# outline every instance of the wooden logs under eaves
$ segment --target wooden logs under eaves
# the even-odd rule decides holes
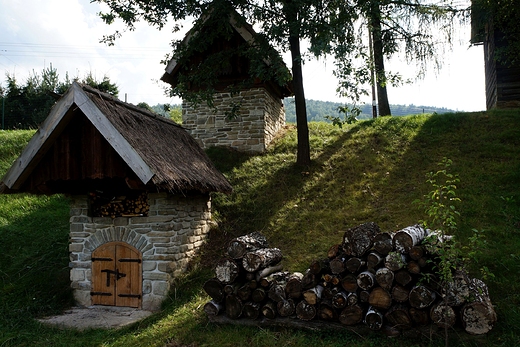
[[[292,321],[295,327],[310,326],[327,327],[318,321],[325,321],[332,325],[351,327],[364,326],[391,336],[398,335],[406,330],[432,325],[440,328],[462,326],[469,334],[484,334],[490,331],[497,319],[484,282],[471,278],[463,271],[454,271],[452,283],[443,284],[439,281],[435,270],[439,258],[424,241],[431,232],[417,225],[390,233],[382,232],[375,223],[367,223],[346,230],[341,244],[331,246],[325,257],[312,262],[304,273],[283,271],[281,266],[282,254],[278,248],[269,248],[264,236],[256,232],[232,240],[229,244],[226,257],[215,266],[215,276],[204,284],[204,289],[211,299],[203,308],[211,320],[218,321],[218,317],[229,319],[245,319],[259,323],[268,320],[269,325],[276,324],[277,319],[285,326]],[[449,242],[449,238],[443,238],[440,242]]]
[[[131,193],[121,196],[114,196],[98,191],[89,193],[89,198],[90,212],[93,217],[109,217],[113,218],[120,217],[124,217],[147,216],[150,208],[147,194],[146,192],[138,193]]]

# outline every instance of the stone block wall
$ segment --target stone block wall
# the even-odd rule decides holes
[[[118,217],[114,219],[107,217],[90,217],[87,196],[71,196],[70,221],[70,277],[75,299],[79,306],[91,306],[91,256],[93,251],[103,243],[118,241],[125,242],[139,250],[142,255],[142,276],[143,280],[142,309],[154,311],[159,310],[162,302],[167,296],[174,278],[185,271],[191,258],[195,255],[197,250],[204,242],[211,225],[211,203],[208,195],[184,197],[167,193],[148,193],[150,209],[147,217]]]
[[[228,93],[217,93],[214,97],[214,109],[204,105],[199,105],[195,107],[185,102],[183,104],[183,125],[198,142],[204,148],[216,146],[230,147],[243,152],[260,153],[264,152],[277,133],[285,124],[285,112],[282,100],[274,96],[264,88],[254,88],[235,95]],[[231,119],[228,115],[235,111],[237,117]]]

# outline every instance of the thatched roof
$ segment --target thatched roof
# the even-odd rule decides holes
[[[233,8],[223,9],[217,11],[213,8],[209,13],[200,17],[194,27],[190,29],[180,44],[185,47],[192,45],[195,40],[199,46],[202,40],[204,51],[200,51],[201,47],[195,48],[190,56],[193,61],[193,67],[189,67],[190,63],[181,63],[174,57],[168,62],[161,80],[175,87],[179,84],[179,74],[190,74],[190,69],[199,70],[201,61],[217,53],[228,50],[234,52],[239,45],[252,46],[264,46],[263,55],[260,62],[273,72],[284,70],[290,75],[289,71],[278,52],[270,45],[262,39],[249,23]],[[219,91],[231,83],[237,83],[233,78],[244,79],[248,73],[248,62],[241,66],[245,62],[239,59],[229,61],[231,67],[219,70],[215,73],[221,81],[212,87]],[[261,81],[260,76],[254,76],[256,86],[261,85],[267,87],[281,98],[293,95],[292,80],[280,86],[277,80],[273,75],[270,80]],[[227,20],[230,27],[234,34],[230,35],[227,28],[218,30],[215,26],[214,21],[221,22]],[[233,70],[240,70],[241,74],[232,76],[238,72]],[[219,35],[217,39],[208,36]]]
[[[27,192],[35,192],[32,175],[46,176],[44,183],[40,177],[38,183],[41,186],[52,182],[52,189],[44,193],[68,192],[56,187],[66,187],[67,180],[82,179],[91,181],[119,175],[124,172],[143,187],[174,192],[231,192],[232,188],[224,176],[216,169],[198,143],[180,126],[172,121],[148,111],[123,102],[88,86],[73,83],[71,87],[55,104],[48,117],[42,124],[21,155],[15,162],[0,183],[0,192],[6,193]],[[94,152],[89,155],[82,154],[81,160],[74,157],[77,153],[71,147],[95,147],[96,138],[101,138],[96,142],[104,142],[97,148],[103,148],[103,153]],[[70,130],[73,124],[78,128],[93,128],[94,135],[83,136],[80,140],[74,139],[75,133]],[[67,158],[63,159],[55,148],[58,141],[60,146],[68,148]],[[58,167],[71,162],[80,162],[77,169]],[[120,164],[124,169],[106,169],[111,163]],[[88,165],[99,165],[91,174]],[[105,155],[114,158],[100,164]],[[97,172],[98,167],[111,173]],[[83,172],[79,174],[69,173],[75,170]],[[87,133],[80,129],[80,133]]]

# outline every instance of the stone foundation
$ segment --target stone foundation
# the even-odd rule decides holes
[[[149,193],[148,197],[150,208],[149,215],[145,217],[119,217],[114,219],[107,217],[90,217],[87,196],[71,196],[70,241],[70,271],[71,284],[77,304],[83,306],[91,306],[91,256],[93,251],[102,244],[117,241],[124,242],[136,248],[142,254],[142,309],[154,311],[159,309],[162,302],[167,296],[174,278],[185,271],[189,262],[203,243],[210,228],[211,218],[211,205],[209,196],[205,195],[185,197],[164,193]]]
[[[198,142],[204,148],[216,146],[230,147],[243,152],[260,153],[264,152],[277,133],[285,124],[285,112],[282,100],[275,97],[263,88],[256,88],[245,91],[233,96],[229,93],[215,93],[214,98],[214,109],[202,104],[194,107],[187,103],[183,102],[183,125]],[[233,112],[237,113],[235,118],[228,116]]]

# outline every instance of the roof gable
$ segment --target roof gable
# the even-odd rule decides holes
[[[58,101],[20,156],[5,175],[0,186],[0,191],[9,192],[26,191],[24,184],[40,163],[43,158],[58,158],[46,155],[60,137],[78,117],[83,117],[107,143],[104,148],[109,148],[111,152],[115,152],[120,159],[114,162],[123,162],[130,170],[129,174],[136,177],[141,186],[154,185],[161,189],[172,191],[185,191],[194,190],[202,192],[217,191],[230,192],[231,187],[225,178],[213,165],[195,140],[180,126],[164,118],[123,102],[89,87],[74,83],[71,87]],[[104,153],[91,153],[86,163],[98,156],[109,155]],[[66,175],[55,175],[51,178],[63,180]],[[94,136],[86,137],[80,140],[84,143],[90,141]],[[87,178],[106,177],[100,173]],[[73,156],[73,152],[65,155]],[[53,163],[45,163],[41,165],[48,165]]]

